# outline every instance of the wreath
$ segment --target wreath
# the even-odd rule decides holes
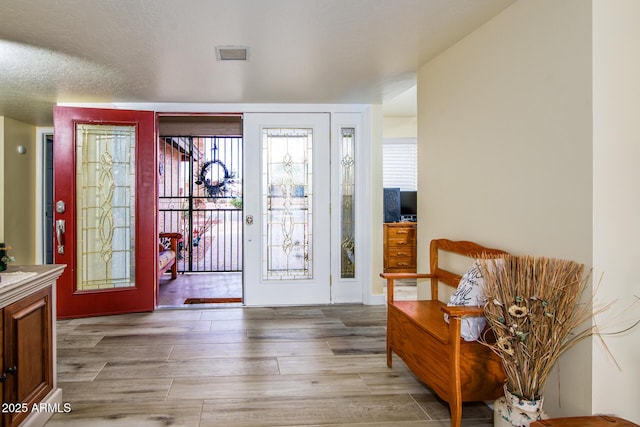
[[[199,171],[198,180],[194,183],[197,185],[203,185],[208,193],[209,197],[219,197],[227,191],[227,185],[233,183],[234,174],[229,172],[225,164],[219,160],[211,160],[203,163]],[[212,182],[207,176],[212,165],[215,164],[225,173],[220,181],[220,174],[218,174],[218,180]]]

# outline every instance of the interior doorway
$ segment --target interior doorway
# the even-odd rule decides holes
[[[159,116],[158,163],[158,218],[159,232],[179,232],[183,237],[178,243],[177,265],[179,277],[173,281],[165,274],[159,280],[159,307],[185,306],[195,304],[216,304],[241,303],[243,299],[242,273],[243,267],[243,161],[243,146],[241,116],[236,115],[218,116]]]
[[[44,233],[43,252],[43,259],[45,264],[53,264],[54,260],[54,221],[53,217],[54,205],[53,152],[53,133],[45,133],[42,135],[43,153],[43,202],[44,208],[42,220]]]

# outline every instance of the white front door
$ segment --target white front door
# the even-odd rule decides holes
[[[245,113],[244,118],[245,164],[243,206],[245,220],[244,227],[244,303],[249,306],[310,304],[326,304],[331,302],[330,271],[330,123],[329,114]]]

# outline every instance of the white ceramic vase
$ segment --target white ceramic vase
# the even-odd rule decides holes
[[[548,418],[547,414],[542,410],[543,398],[533,401],[522,399],[515,395],[509,392],[506,387],[504,389],[505,395],[494,402],[494,427],[529,427],[531,422]]]

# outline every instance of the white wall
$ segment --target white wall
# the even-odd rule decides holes
[[[640,3],[636,0],[619,0],[615,2],[595,0],[593,12],[594,74],[593,84],[594,109],[594,264],[596,275],[604,273],[598,299],[603,302],[618,300],[618,306],[628,307],[634,299],[640,298],[640,282],[637,274],[640,257],[640,169],[637,164],[640,157],[640,53],[637,42],[640,38],[638,19],[640,15]],[[622,370],[616,369],[600,345],[594,341],[593,352],[593,410],[597,413],[613,413],[640,424],[640,407],[637,402],[640,395],[640,327],[628,333],[606,337],[606,342]],[[601,317],[607,331],[622,326],[640,318],[640,300],[626,314],[614,309],[615,322],[606,322],[611,313]]]
[[[521,0],[430,62],[422,66],[418,73],[418,115],[419,209],[420,225],[418,238],[422,243],[438,237],[471,240],[518,254],[540,255],[570,259],[592,265],[592,180],[591,3],[583,0]],[[591,414],[591,355],[589,343],[583,343],[562,358],[560,375],[554,374],[545,387],[545,408],[553,417]],[[428,271],[427,245],[420,245],[418,257],[420,271]]]
[[[371,105],[370,112],[370,124],[371,128],[370,143],[370,167],[369,171],[370,193],[370,210],[371,224],[370,245],[368,257],[370,260],[371,294],[370,298],[364,297],[365,303],[374,304],[380,304],[385,302],[384,297],[384,281],[378,276],[383,270],[383,224],[384,220],[383,216],[383,163],[382,159],[383,147],[383,110],[381,105]]]
[[[404,138],[416,138],[417,134],[417,117],[384,117],[384,121],[383,138],[387,139]]]

